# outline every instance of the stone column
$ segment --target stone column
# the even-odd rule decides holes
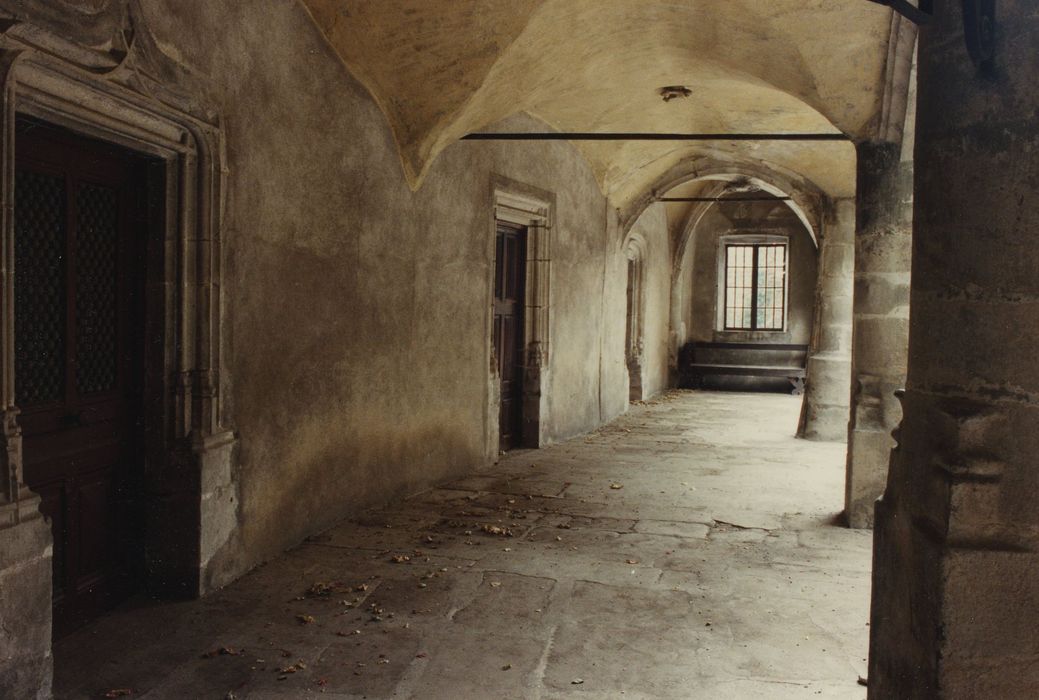
[[[835,200],[825,219],[821,240],[813,339],[807,364],[807,380],[799,436],[810,440],[841,441],[847,438],[851,363],[852,304],[854,261],[855,202],[851,199]]]
[[[1035,698],[1039,682],[1039,361],[1039,129],[1035,118],[1039,108],[1039,13],[1033,0],[1002,0],[994,17],[984,15],[991,2],[935,2],[935,19],[920,32],[912,305],[904,415],[884,497],[877,503],[868,695],[873,700],[896,698]]]
[[[908,338],[912,210],[912,161],[902,161],[901,145],[893,143],[863,143],[858,148],[857,223],[855,257],[854,325],[853,334],[851,407],[849,426],[845,510],[849,526],[857,528],[872,527],[874,503],[884,490],[893,442],[891,434],[901,420],[901,407],[894,393],[904,387]]]

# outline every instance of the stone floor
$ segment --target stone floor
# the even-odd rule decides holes
[[[794,440],[799,400],[784,395],[683,392],[640,406],[596,433],[541,450],[510,453],[496,467],[332,528],[200,602],[161,605],[138,600],[59,643],[56,649],[56,693],[59,698],[96,698],[122,688],[144,698],[578,698],[863,698],[867,633],[871,536],[833,525],[842,500],[843,445]]]

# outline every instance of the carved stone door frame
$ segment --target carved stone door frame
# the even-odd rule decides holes
[[[537,448],[546,442],[547,392],[549,377],[550,327],[551,237],[553,222],[554,194],[496,176],[492,183],[493,218],[489,240],[489,257],[493,263],[494,249],[494,235],[498,221],[523,226],[527,232],[526,276],[524,320],[524,362],[522,447]],[[493,354],[491,319],[488,314],[487,335],[490,355],[488,365],[490,369],[487,414],[488,453],[496,456],[498,443],[498,413],[500,405],[496,359]],[[488,310],[493,300],[493,264],[488,283]]]
[[[627,303],[625,345],[625,357],[629,378],[629,402],[644,400],[645,396],[643,385],[644,323],[645,296],[644,287],[644,267],[647,254],[647,245],[642,235],[634,232],[629,234],[624,246],[624,252],[627,262]]]
[[[163,189],[159,194],[163,217],[154,223],[163,265],[149,283],[158,299],[163,349],[155,377],[159,407],[146,420],[150,436],[145,479],[150,517],[147,539],[149,578],[182,595],[194,596],[225,583],[241,573],[219,559],[220,551],[235,535],[239,502],[233,466],[235,438],[221,410],[221,276],[220,227],[224,169],[222,132],[216,115],[188,99],[171,80],[180,70],[157,47],[132,13],[134,2],[122,16],[131,25],[117,32],[126,49],[103,51],[73,43],[63,35],[25,20],[0,20],[0,393],[2,417],[0,453],[0,539],[24,545],[17,551],[0,547],[0,573],[7,588],[22,588],[8,598],[32,602],[35,622],[45,614],[45,632],[28,628],[14,632],[15,644],[37,657],[45,650],[32,648],[46,639],[46,677],[39,681],[49,685],[50,569],[50,533],[37,512],[39,499],[24,485],[21,441],[14,387],[14,236],[15,120],[23,115],[146,154],[161,164]],[[5,663],[0,663],[0,691],[4,686]],[[31,561],[32,575],[18,573]]]

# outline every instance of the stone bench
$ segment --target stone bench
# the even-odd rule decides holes
[[[806,374],[807,345],[789,344],[702,342],[693,341],[683,346],[679,358],[679,369],[684,385],[701,389],[705,376],[729,376],[783,378],[790,380],[793,395],[803,394]]]

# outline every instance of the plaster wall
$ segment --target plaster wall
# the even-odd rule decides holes
[[[670,328],[671,255],[667,212],[664,205],[657,204],[648,208],[633,225],[631,233],[639,236],[646,242],[646,252],[642,264],[642,308],[643,328],[642,383],[644,397],[649,398],[663,392],[668,386],[668,336]]]
[[[811,335],[814,293],[817,274],[817,251],[807,230],[793,212],[784,204],[757,203],[749,205],[720,204],[712,207],[699,222],[686,251],[681,274],[684,281],[680,288],[684,312],[683,324],[687,330],[679,339],[679,345],[689,341],[712,342],[772,342],[786,344],[808,344]],[[718,287],[718,256],[722,237],[741,234],[766,234],[787,236],[789,243],[788,274],[789,278],[787,330],[780,332],[718,331],[717,317],[719,305],[723,303]]]
[[[627,401],[624,361],[624,261],[616,235],[616,223],[585,160],[567,143],[458,143],[444,151],[417,193],[407,186],[390,129],[370,96],[352,79],[297,3],[273,0],[244,3],[162,0],[145,4],[146,18],[165,51],[190,66],[221,112],[227,137],[228,183],[224,228],[226,372],[231,386],[223,399],[238,435],[239,525],[213,561],[228,571],[243,571],[352,510],[485,465],[497,451],[487,438],[488,405],[490,282],[492,255],[492,179],[499,178],[538,188],[553,197],[551,326],[544,435],[551,441],[592,429],[623,411]],[[514,117],[506,125],[509,130],[545,129],[529,117]]]

